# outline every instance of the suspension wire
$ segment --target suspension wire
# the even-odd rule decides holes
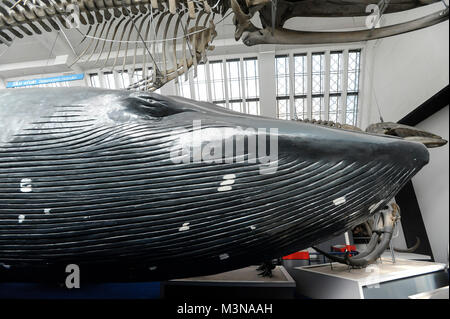
[[[190,42],[188,38],[191,34],[194,34],[194,32],[190,34],[187,33],[187,26],[186,24],[189,20],[190,18],[188,13],[188,18],[186,22],[186,23],[183,21],[181,21],[181,26],[183,30],[184,35],[178,38],[174,38],[177,39],[181,38],[186,39],[187,47],[188,45],[189,52],[193,58],[194,55]],[[203,32],[204,30],[203,28],[202,30],[198,30],[197,32]],[[170,41],[170,40],[171,39],[167,40]],[[174,40],[173,38],[172,40]]]
[[[161,73],[159,69],[155,60],[142,36],[141,32],[138,29],[134,21],[134,19],[131,20],[131,21],[137,33],[149,55],[153,62],[155,66],[156,70],[153,70],[157,73],[155,74],[161,74]]]
[[[54,41],[50,51],[49,54],[46,64],[47,67],[50,59],[50,57],[51,57],[56,44],[56,42],[59,36],[60,32],[58,29],[58,31]]]
[[[76,57],[77,55],[77,54],[73,46],[67,36],[65,32],[64,33],[64,28],[62,24],[57,20],[54,21],[58,24],[58,25],[60,28],[60,30],[64,37],[67,43],[74,54]]]
[[[384,122],[384,120],[382,116],[381,110],[379,106],[375,90],[372,91],[374,91],[374,95],[373,93],[375,100],[375,101],[378,111],[381,123],[382,122]],[[372,88],[373,90],[373,87]]]

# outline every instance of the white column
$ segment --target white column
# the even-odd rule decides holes
[[[225,59],[223,61],[222,59],[223,74],[225,94],[225,104],[226,108],[230,109],[229,101],[228,84],[227,64],[227,63]]]
[[[329,120],[329,102],[330,82],[330,65],[331,61],[330,56],[330,51],[326,51],[325,54],[325,62],[324,67],[325,67],[324,88],[324,116],[325,114],[324,120]]]
[[[295,106],[294,96],[295,92],[295,60],[292,53],[291,52],[288,56],[289,66],[289,88],[290,86],[289,94],[290,92],[289,99],[289,103],[290,119],[294,119],[294,114],[295,114],[294,110]]]
[[[348,79],[348,69],[349,51],[347,48],[343,53],[344,65],[343,67],[344,71],[342,79],[342,93],[341,98],[342,112],[341,116],[339,120],[340,123],[343,124],[346,122],[346,117],[347,99]]]
[[[100,70],[96,70],[97,75],[98,73],[100,86],[102,88],[107,88],[106,83],[103,72]]]
[[[192,100],[193,99],[197,99],[197,97],[195,93],[195,89],[194,76],[196,72],[195,67],[196,66],[192,66],[191,69],[188,70],[188,76],[189,86]]]
[[[307,110],[306,117],[311,120],[312,118],[312,56],[311,52],[308,52],[307,55]]]
[[[113,76],[116,89],[117,89],[121,88],[122,82],[121,76],[115,69],[113,72]]]
[[[208,101],[212,103],[212,98],[211,85],[211,78],[210,73],[209,62],[208,60],[205,64],[205,68],[206,80],[207,93]]]
[[[242,96],[241,94],[242,100],[241,112],[246,113],[248,113],[246,99],[245,100],[246,95],[245,80],[245,76],[244,63],[242,58],[241,57],[239,61],[240,77],[241,88]]]
[[[276,109],[276,89],[275,58],[275,51],[271,51],[269,52],[264,52],[260,53],[259,58],[259,67],[260,103],[260,115],[268,117],[277,118]]]
[[[372,123],[378,121],[379,117],[378,109],[376,104],[374,105],[372,101],[373,93],[373,79],[374,53],[374,47],[375,41],[369,41],[367,45],[363,49],[361,53],[361,72],[360,76],[361,90],[359,95],[360,103],[359,101],[358,120],[357,124],[363,130]]]

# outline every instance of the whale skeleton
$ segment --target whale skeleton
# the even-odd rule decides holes
[[[88,28],[79,45],[82,49],[71,65],[80,62],[91,62],[105,70],[124,72],[128,57],[132,59],[132,67],[129,75],[130,79],[136,78],[135,73],[138,53],[142,54],[142,76],[128,87],[132,89],[155,91],[171,80],[177,81],[180,76],[184,75],[186,81],[189,69],[193,66],[196,75],[198,63],[206,60],[206,51],[215,49],[211,44],[217,34],[214,21],[222,6],[217,6],[212,9],[207,1],[179,0],[53,0],[20,1],[15,3],[7,0],[1,0],[0,5],[0,44],[12,45],[13,37],[21,38],[46,32],[57,31],[79,27],[77,23]],[[113,59],[112,67],[107,64]],[[99,61],[104,57],[104,62]]]
[[[230,13],[234,14],[233,22],[236,28],[235,35],[236,40],[242,39],[243,43],[249,46],[257,44],[314,44],[351,42],[372,40],[418,30],[447,20],[449,16],[448,7],[423,17],[410,21],[393,25],[368,28],[356,31],[336,31],[330,32],[291,30],[284,27],[286,21],[294,17],[348,17],[365,16],[372,13],[366,9],[379,5],[380,14],[387,14],[404,11],[439,2],[439,0],[358,0],[352,1],[308,0],[130,0],[0,0],[0,45],[8,45],[27,36],[39,35],[44,32],[61,31],[68,28],[77,28],[83,35],[78,55],[72,63],[91,62],[103,69],[124,71],[128,60],[132,59],[130,78],[135,79],[137,56],[142,55],[142,76],[129,85],[129,89],[154,91],[172,80],[178,81],[184,74],[185,81],[189,70],[192,66],[196,77],[198,64],[206,61],[208,51],[214,49],[213,42],[217,35],[216,25],[224,20]],[[258,12],[262,28],[256,27],[251,20]],[[101,65],[100,58],[105,60]]]
[[[235,40],[242,39],[243,43],[249,46],[260,44],[278,44],[295,45],[351,42],[368,41],[402,34],[425,28],[447,20],[449,16],[449,10],[447,4],[443,1],[443,8],[438,11],[410,21],[386,26],[376,27],[383,14],[399,12],[442,1],[439,0],[409,1],[382,0],[378,1],[363,0],[349,1],[311,0],[299,0],[295,1],[283,0],[230,0],[232,8],[235,14],[233,20],[236,27]],[[366,29],[352,31],[303,31],[284,28],[285,22],[294,17],[326,17],[363,16],[368,13],[374,14],[374,23],[370,19],[366,24]],[[257,11],[263,28],[258,28],[250,21]]]

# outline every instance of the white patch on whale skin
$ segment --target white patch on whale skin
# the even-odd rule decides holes
[[[220,260],[224,260],[229,258],[229,255],[226,253],[219,255]]]
[[[189,224],[190,224],[188,221],[186,224],[185,222],[182,226],[182,227],[179,228],[179,231],[185,231],[190,229]]]
[[[20,191],[25,193],[32,192],[32,180],[29,178],[25,178],[21,180],[20,185]]]
[[[235,183],[235,180],[233,180],[229,179],[231,180],[226,180],[220,183],[221,186],[231,185]]]
[[[25,220],[25,215],[19,215],[18,218],[18,222],[21,223]]]
[[[235,182],[236,175],[234,174],[228,174],[223,176],[224,182],[223,180],[220,184],[220,187],[216,190],[220,192],[232,190],[232,186]]]
[[[256,226],[252,225],[253,226],[249,226],[249,227],[251,230],[255,230],[256,228]]]
[[[47,208],[45,209],[44,210],[44,214],[49,215],[51,213],[51,209]]]
[[[157,266],[152,266],[148,268],[150,269],[148,270],[153,271],[157,269]]]
[[[347,201],[346,200],[345,196],[341,197],[340,197],[334,200],[333,201],[334,205],[338,206],[339,205],[343,204]]]
[[[217,190],[220,192],[232,190],[232,187],[230,186],[221,186],[223,187],[219,187]]]

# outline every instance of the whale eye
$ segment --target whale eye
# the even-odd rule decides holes
[[[177,107],[168,101],[156,94],[140,92],[134,92],[124,99],[124,102],[129,109],[132,110],[142,116],[149,116],[153,118],[161,118],[186,111],[181,108]]]

